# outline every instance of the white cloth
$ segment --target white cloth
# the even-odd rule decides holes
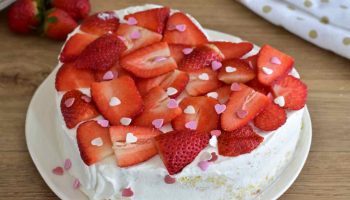
[[[240,2],[257,14],[276,25],[281,26],[304,39],[322,48],[327,49],[347,58],[350,59],[350,0],[240,0]]]

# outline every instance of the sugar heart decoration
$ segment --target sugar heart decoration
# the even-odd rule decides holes
[[[179,32],[184,32],[186,29],[186,25],[184,24],[179,24],[175,26],[176,30],[181,31]]]
[[[130,35],[130,38],[133,39],[139,39],[141,36],[141,34],[139,30],[137,30],[133,31]]]
[[[134,194],[132,190],[130,189],[132,188],[124,188],[122,191],[122,196],[125,197],[132,197]]]
[[[217,114],[219,114],[223,113],[226,109],[226,105],[224,104],[217,104],[213,107],[215,107],[215,110]]]
[[[210,162],[214,162],[218,159],[218,155],[214,152],[212,152],[211,155],[211,159],[207,161]]]
[[[162,127],[164,122],[164,119],[156,119],[152,121],[152,125],[156,128],[158,129]]]
[[[266,67],[262,67],[262,70],[265,74],[270,75],[274,72],[273,71],[272,69]]]
[[[88,96],[83,95],[82,97],[81,95],[81,99],[87,103],[90,103],[91,102],[91,98]]]
[[[211,98],[217,99],[218,97],[218,93],[216,92],[211,92],[206,95],[209,97],[213,97]]]
[[[198,167],[203,171],[206,171],[207,170],[209,166],[209,162],[207,161],[201,161],[198,163]]]
[[[276,64],[279,65],[282,63],[280,59],[279,58],[274,56],[275,57],[272,57],[270,61],[272,64]]]
[[[127,117],[122,117],[120,120],[120,122],[121,124],[126,126],[130,124],[132,121],[132,119]]]
[[[237,70],[235,67],[227,66],[225,69],[226,72],[229,73],[236,72]]]
[[[175,94],[179,91],[177,89],[172,87],[168,87],[166,91],[166,93],[170,96]]]
[[[75,98],[70,98],[66,99],[64,103],[67,108],[71,107],[74,103],[75,102]]]
[[[217,141],[218,143],[217,138],[216,136],[212,136],[209,141],[209,145],[213,147],[216,147],[217,145]]]
[[[172,184],[176,182],[176,179],[170,176],[171,175],[166,175],[164,178],[164,182],[167,184]]]
[[[65,170],[69,170],[71,168],[72,164],[71,160],[70,159],[66,159],[64,163],[64,168]]]
[[[129,132],[128,134],[127,132],[126,139],[126,143],[134,143],[138,141],[136,140],[138,140],[136,136],[134,136],[134,134]]]
[[[74,179],[72,187],[74,188],[72,189],[78,189],[80,187],[80,183],[79,179],[75,178],[77,179]]]
[[[135,25],[139,22],[135,19],[137,18],[131,17],[129,19],[128,17],[127,24],[130,25]]]
[[[100,126],[105,128],[109,126],[109,121],[104,119],[99,119],[101,120],[97,120],[97,122]]]
[[[244,110],[238,110],[236,113],[237,116],[242,119],[246,117],[248,113],[248,111]]]
[[[178,104],[176,100],[174,99],[170,99],[167,105],[167,107],[171,109],[179,107],[178,106]]]
[[[209,80],[209,75],[207,73],[203,73],[201,74],[197,77],[201,80],[206,80],[204,81]]]
[[[61,176],[62,174],[63,176],[64,171],[62,167],[55,167],[52,171],[53,174]]]
[[[112,106],[116,106],[121,104],[121,103],[120,99],[116,97],[112,97],[110,100],[109,105]]]
[[[212,61],[211,65],[213,70],[215,71],[221,68],[222,67],[222,63],[219,61]]]
[[[96,137],[98,138],[93,139],[91,142],[92,145],[95,146],[99,147],[103,146],[103,141],[101,137]]]
[[[213,136],[217,136],[217,137],[221,135],[221,130],[213,130],[209,133]]]
[[[114,75],[112,71],[107,71],[103,76],[103,80],[110,80],[114,79]]]
[[[187,106],[184,110],[184,113],[189,114],[195,114],[195,108],[191,105]]]
[[[159,62],[169,59],[167,57],[160,56],[156,57],[153,61],[155,62]]]
[[[278,97],[274,99],[274,103],[280,106],[280,107],[284,107],[285,105],[285,98],[282,96],[278,96]]]
[[[232,83],[230,88],[232,92],[233,91],[240,91],[241,89],[241,88],[240,84],[236,83]]]
[[[194,48],[184,48],[182,51],[184,55],[188,55],[188,54],[192,53],[193,49]]]
[[[197,126],[197,122],[193,121],[190,121],[186,123],[185,126],[187,128],[191,130],[196,130]]]

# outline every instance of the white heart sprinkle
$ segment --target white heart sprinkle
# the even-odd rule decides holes
[[[121,103],[120,99],[116,97],[112,97],[110,100],[109,105],[112,106],[116,106],[121,104]]]
[[[103,140],[99,137],[96,138],[91,141],[92,146],[93,145],[94,146],[98,146],[99,147],[103,145]]]
[[[285,98],[282,96],[278,96],[278,97],[274,99],[274,103],[280,106],[281,107],[285,106]]]
[[[218,97],[218,93],[216,92],[211,92],[206,95],[209,97],[213,97],[211,98],[217,99]]]
[[[167,87],[166,93],[170,96],[176,94],[178,91],[176,88],[170,87],[168,89]]]
[[[133,133],[127,133],[126,138],[126,143],[134,143],[138,140],[136,136],[133,135]]]
[[[213,147],[216,147],[217,145],[217,141],[218,143],[217,138],[216,136],[212,136],[210,140],[209,141],[209,145]]]
[[[209,75],[207,73],[203,73],[201,74],[197,77],[201,80],[209,80]]]
[[[273,71],[272,69],[266,67],[262,67],[262,70],[265,74],[270,75],[274,72]]]
[[[228,66],[225,68],[225,70],[227,73],[231,73],[236,71],[238,70],[234,67]]]
[[[120,123],[123,125],[129,125],[132,121],[132,119],[131,118],[123,117],[120,119]]]
[[[75,98],[68,98],[64,103],[67,108],[71,107],[74,103],[75,102]]]
[[[184,113],[189,114],[195,114],[195,110],[193,106],[191,105],[190,105],[186,107],[184,111]]]

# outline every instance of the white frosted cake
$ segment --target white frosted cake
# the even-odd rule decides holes
[[[62,50],[56,79],[57,101],[57,109],[62,113],[58,118],[57,137],[63,159],[69,159],[73,165],[68,172],[79,181],[81,190],[91,199],[140,199],[145,200],[162,199],[167,200],[176,199],[255,199],[281,174],[292,158],[299,138],[307,90],[293,66],[293,58],[267,45],[258,52],[258,48],[247,42],[234,43],[220,41],[220,38],[210,37],[195,19],[178,11],[154,5],[143,5],[110,12],[99,13],[90,17],[70,35]]]

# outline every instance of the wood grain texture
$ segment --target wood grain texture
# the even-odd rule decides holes
[[[295,183],[281,198],[285,200],[305,199],[307,200],[350,199],[350,61],[312,45],[283,29],[275,26],[264,20],[233,0],[214,0],[202,1],[198,0],[176,1],[171,0],[163,1],[152,1],[106,0],[102,1],[94,0],[92,4],[93,12],[114,9],[118,9],[133,5],[138,5],[146,3],[156,3],[165,5],[188,12],[196,18],[204,27],[235,35],[259,45],[268,43],[292,55],[296,61],[296,67],[309,88],[308,106],[311,114],[313,125],[313,141],[311,151],[305,167]],[[37,36],[20,36],[9,32],[6,25],[5,12],[1,10],[0,15],[0,171],[0,199],[38,199],[58,199],[52,191],[46,185],[35,168],[28,153],[24,136],[24,124],[27,107],[35,90],[55,66],[57,62],[57,56],[63,43],[53,41]]]

